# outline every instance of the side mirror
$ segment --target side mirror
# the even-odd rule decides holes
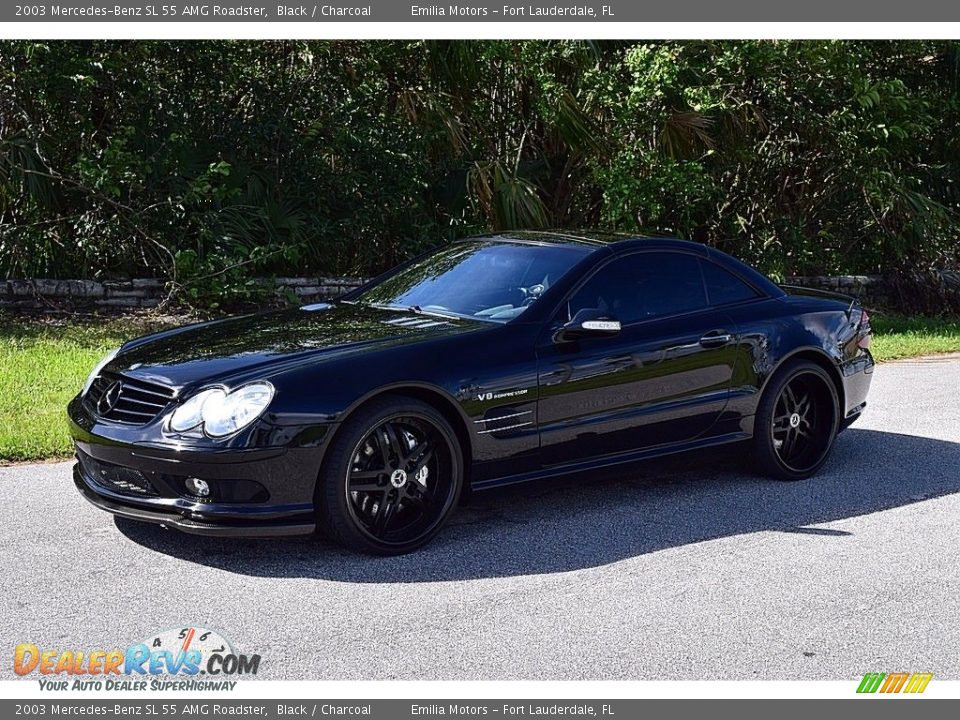
[[[609,314],[593,308],[585,308],[578,311],[572,319],[561,327],[554,336],[554,341],[558,343],[570,342],[585,337],[600,337],[617,335],[621,329],[621,323]]]

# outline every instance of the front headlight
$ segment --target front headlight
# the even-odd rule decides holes
[[[249,425],[261,415],[269,405],[274,395],[274,388],[269,382],[259,381],[242,386],[228,393],[220,388],[212,388],[204,390],[184,402],[171,416],[170,429],[176,432],[183,432],[202,425],[204,433],[212,437],[225,437]]]
[[[87,378],[81,392],[81,396],[85,396],[98,376],[106,365],[114,359],[119,351],[119,347],[110,352],[98,362]]]
[[[227,395],[221,388],[213,388],[201,392],[193,396],[180,406],[173,414],[170,421],[170,429],[179,432],[184,432],[203,424],[203,419],[202,411],[205,401],[217,396],[221,401]]]

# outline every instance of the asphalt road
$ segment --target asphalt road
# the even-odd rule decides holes
[[[18,641],[60,648],[124,647],[160,629],[197,624],[221,630],[242,651],[262,654],[261,678],[287,679],[851,679],[869,671],[923,671],[960,680],[960,359],[888,364],[877,369],[867,415],[841,437],[825,472],[812,481],[784,485],[744,474],[728,456],[631,470],[609,479],[579,478],[479,496],[427,550],[395,560],[352,556],[315,539],[238,542],[197,538],[115,519],[87,504],[73,489],[68,463],[0,468],[0,547],[2,551],[0,650],[7,655]],[[12,677],[11,664],[0,662],[0,678]]]

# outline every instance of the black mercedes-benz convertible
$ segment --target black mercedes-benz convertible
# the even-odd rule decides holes
[[[456,242],[402,265],[336,301],[186,326],[130,341],[103,359],[67,410],[76,447],[75,485],[92,504],[118,515],[199,534],[257,536],[323,532],[349,548],[382,555],[409,552],[431,539],[449,518],[463,492],[736,442],[744,443],[758,472],[783,480],[805,479],[825,464],[837,434],[862,413],[873,371],[868,315],[855,299],[782,287],[722,252],[694,243],[670,239],[554,233],[505,233]]]

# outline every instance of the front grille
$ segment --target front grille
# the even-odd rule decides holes
[[[126,424],[143,425],[154,419],[175,398],[175,390],[165,386],[111,373],[103,373],[95,380],[83,401],[88,411],[104,419]],[[110,398],[104,398],[109,394]]]
[[[119,494],[134,497],[157,497],[159,494],[147,478],[138,470],[101,462],[79,450],[77,456],[84,474],[98,485],[106,489]]]

